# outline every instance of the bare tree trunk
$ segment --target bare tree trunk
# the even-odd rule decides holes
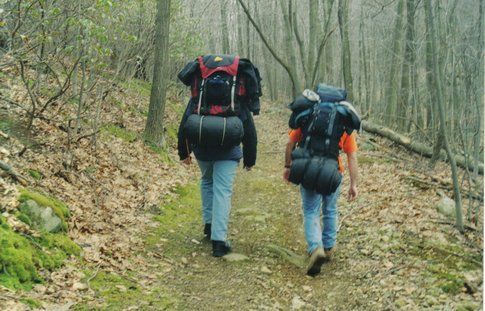
[[[164,125],[163,121],[164,115],[166,91],[168,79],[164,73],[166,70],[169,59],[168,50],[169,40],[170,14],[170,0],[157,0],[157,7],[156,29],[155,44],[155,61],[153,75],[153,79],[150,97],[150,102],[147,120],[144,135],[145,140],[158,146],[164,146]]]
[[[345,89],[347,90],[349,100],[354,100],[353,91],[353,84],[351,68],[351,56],[349,39],[348,30],[348,21],[349,23],[348,15],[348,11],[349,7],[348,4],[348,0],[339,0],[338,7],[338,18],[339,24],[340,34],[342,45],[342,68],[344,80]]]
[[[300,90],[300,89],[296,74],[291,70],[289,65],[282,59],[270,45],[268,40],[262,33],[260,28],[254,20],[251,15],[247,7],[242,0],[238,0],[244,11],[249,20],[259,35],[264,44],[278,63],[285,69],[289,76],[291,80],[292,86],[292,94],[294,98]]]
[[[222,0],[222,2],[220,6],[221,29],[222,39],[222,53],[225,54],[229,54],[230,52],[229,37],[227,25],[227,0]]]
[[[436,32],[434,26],[433,14],[431,8],[431,1],[424,1],[426,19],[427,27],[430,31],[431,46],[433,66],[433,72],[434,80],[436,83],[436,88],[437,98],[435,99],[439,110],[440,130],[442,132],[445,149],[449,158],[452,173],[456,216],[456,226],[460,232],[464,232],[463,218],[462,214],[461,195],[459,187],[458,174],[455,158],[451,150],[445,130],[445,114],[443,104],[443,100],[442,83],[440,71],[438,67],[436,40]]]
[[[407,0],[406,3],[407,13],[406,36],[404,58],[401,80],[401,93],[398,99],[397,112],[396,110],[397,123],[397,127],[400,131],[404,131],[406,127],[407,115],[407,111],[410,104],[410,75],[411,69],[414,65],[414,25],[415,5],[414,0]]]
[[[404,0],[399,0],[396,13],[396,17],[393,36],[393,47],[391,51],[391,59],[389,75],[387,82],[386,90],[385,95],[386,105],[386,114],[385,118],[388,124],[392,124],[394,120],[397,102],[398,86],[398,74],[401,70],[399,69],[400,65],[399,57],[401,57],[402,52],[402,46],[401,42],[402,38],[402,22],[403,16]]]

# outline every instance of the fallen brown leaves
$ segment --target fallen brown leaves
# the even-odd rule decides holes
[[[143,144],[140,139],[130,143],[105,133],[98,135],[95,147],[89,139],[83,139],[68,149],[67,133],[58,126],[68,117],[74,115],[77,107],[63,103],[55,103],[52,110],[46,114],[46,120],[35,119],[32,132],[28,139],[34,142],[35,147],[25,145],[21,138],[10,137],[2,147],[1,158],[28,177],[30,185],[66,203],[69,207],[71,214],[69,221],[69,236],[83,248],[83,259],[89,266],[121,273],[144,264],[139,261],[133,261],[133,255],[141,249],[147,226],[153,225],[149,209],[159,205],[179,184],[184,184],[193,172],[178,164],[173,146],[168,146],[170,157],[176,159],[171,163],[163,162],[158,154]],[[80,270],[85,264],[80,265],[78,259],[72,258],[65,266],[45,277],[48,282],[35,288],[29,295],[42,301],[61,303],[80,300],[82,296],[94,294],[82,280],[87,277]],[[148,99],[118,88],[102,104],[100,119],[101,124],[110,124],[121,121],[126,129],[141,135],[145,123],[144,116],[137,111],[148,105]],[[15,229],[23,230],[22,225],[11,213],[17,206],[18,192],[12,180],[0,177],[0,205]],[[0,107],[8,117],[15,120],[22,127],[23,110],[0,101]],[[9,86],[10,98],[20,102],[26,98],[25,91],[17,86],[14,78],[4,82]],[[37,180],[29,176],[28,170],[34,170],[42,174],[42,179]],[[114,100],[122,101],[124,107],[134,107],[138,108],[122,110],[115,107]],[[168,119],[174,121],[178,118],[173,110],[167,109]],[[56,105],[65,105],[60,115],[56,115]],[[24,147],[28,147],[21,157],[17,155]],[[86,102],[92,102],[94,98],[88,98]]]

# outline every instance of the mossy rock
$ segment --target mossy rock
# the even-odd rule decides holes
[[[51,208],[54,213],[61,221],[61,230],[67,231],[68,227],[66,219],[70,217],[69,209],[66,204],[59,200],[43,194],[27,189],[20,189],[20,193],[19,202],[23,203],[29,200],[35,201],[39,206],[43,207],[47,207]]]
[[[44,270],[51,271],[61,266],[64,260],[72,255],[79,256],[81,252],[81,248],[77,245],[65,234],[58,234],[44,233],[39,237],[35,238],[15,232],[2,220],[0,227],[0,285],[10,288],[19,289],[30,289],[33,284],[43,282],[39,271]]]
[[[21,213],[18,218],[28,224],[35,229],[40,231],[51,232],[60,232],[63,228],[63,224],[61,219],[53,212],[52,208],[47,206],[39,206],[35,201],[31,200],[27,200],[21,204],[20,209]]]

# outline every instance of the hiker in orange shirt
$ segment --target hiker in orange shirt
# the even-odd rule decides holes
[[[304,228],[310,260],[307,270],[308,275],[314,276],[320,273],[322,264],[331,259],[335,251],[338,223],[337,201],[340,193],[340,185],[344,167],[338,151],[342,150],[346,154],[350,176],[350,185],[347,196],[348,201],[356,200],[358,193],[357,185],[358,171],[356,134],[353,129],[360,129],[360,120],[355,110],[351,111],[352,116],[357,116],[353,123],[345,115],[348,111],[340,100],[335,103],[325,101],[321,94],[318,99],[314,98],[315,93],[307,90],[302,94],[316,101],[317,105],[313,103],[311,112],[305,121],[301,122],[297,128],[290,118],[290,124],[293,128],[289,134],[289,140],[286,146],[284,179],[300,185],[304,218]],[[320,212],[322,208],[323,218],[323,231],[321,227]],[[300,96],[293,104],[298,101],[308,100]],[[301,111],[295,109],[298,115],[302,115]],[[337,108],[342,111],[340,117]],[[305,105],[310,106],[311,102]]]

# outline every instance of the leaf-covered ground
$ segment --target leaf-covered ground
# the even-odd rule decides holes
[[[349,181],[345,178],[339,203],[340,215],[338,249],[334,260],[324,266],[321,274],[314,278],[305,276],[305,245],[298,188],[282,181],[283,152],[287,134],[287,111],[265,102],[263,112],[256,120],[260,140],[257,166],[249,173],[239,168],[235,184],[229,236],[235,252],[246,256],[246,260],[234,262],[211,257],[211,244],[203,240],[196,166],[186,168],[174,161],[166,161],[173,156],[146,147],[139,138],[144,125],[143,104],[146,93],[127,90],[112,92],[103,112],[104,127],[94,153],[87,140],[74,150],[75,169],[67,171],[63,166],[65,159],[65,135],[58,129],[40,120],[36,124],[38,149],[30,149],[21,157],[14,156],[23,144],[13,139],[4,146],[3,158],[29,177],[28,170],[36,170],[42,178],[27,177],[32,185],[65,202],[71,210],[69,235],[83,248],[83,256],[72,258],[29,292],[16,291],[0,287],[0,309],[30,308],[88,310],[96,309],[107,310],[289,310],[390,310],[399,309],[476,310],[482,307],[482,241],[483,223],[461,235],[452,226],[453,221],[436,212],[436,205],[441,199],[433,180],[449,180],[446,165],[441,163],[434,171],[427,170],[427,161],[406,152],[380,139],[364,134],[360,136],[360,198],[351,205],[344,200]],[[175,108],[169,110],[169,135],[178,122]],[[11,186],[11,181],[5,176],[1,181]],[[442,193],[451,195],[450,190],[442,189]]]

